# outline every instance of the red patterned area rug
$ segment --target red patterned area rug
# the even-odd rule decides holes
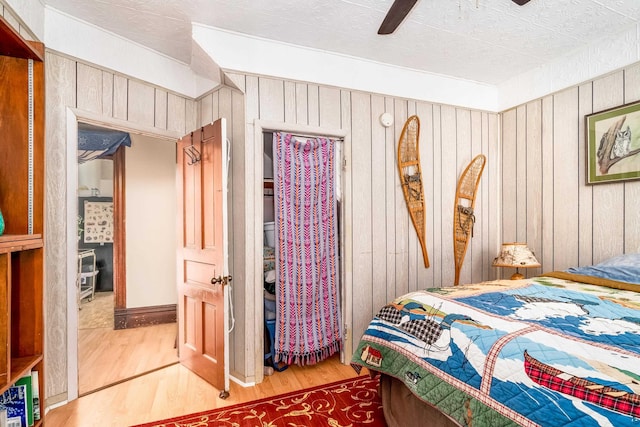
[[[385,427],[381,401],[378,391],[378,378],[373,379],[366,375],[346,380],[249,402],[140,425],[134,427],[208,427],[212,426],[247,427],[267,427],[330,426],[335,427],[362,426]]]

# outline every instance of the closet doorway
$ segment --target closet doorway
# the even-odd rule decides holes
[[[348,254],[351,238],[351,211],[348,200],[351,194],[347,189],[350,184],[350,177],[345,154],[350,151],[350,140],[347,132],[341,129],[334,129],[255,120],[255,139],[258,149],[255,150],[256,172],[256,197],[255,201],[256,221],[260,221],[260,235],[256,242],[256,270],[256,302],[265,309],[257,311],[264,316],[256,316],[255,329],[262,338],[262,346],[258,346],[259,359],[256,357],[256,382],[263,381],[262,370],[257,368],[265,364],[265,351],[270,345],[270,338],[265,335],[269,332],[265,327],[267,316],[273,317],[274,313],[269,313],[266,288],[273,277],[267,278],[269,248],[276,245],[270,234],[275,228],[274,221],[273,168],[272,152],[273,132],[289,133],[302,137],[321,137],[335,140],[338,147],[335,156],[337,173],[335,185],[338,196],[337,222],[338,226],[338,277],[340,308],[342,320],[342,350],[339,355],[343,364],[351,358],[351,314],[352,288],[351,277],[347,272],[351,271],[351,258]]]
[[[130,133],[130,144],[124,144],[115,151],[77,166],[77,253],[78,257],[77,342],[77,380],[79,397],[140,375],[177,363],[175,310],[177,301],[175,289],[175,141]],[[79,136],[86,125],[78,123]],[[104,132],[123,132],[100,127]],[[79,160],[82,153],[79,146]]]

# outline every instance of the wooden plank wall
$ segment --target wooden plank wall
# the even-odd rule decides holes
[[[67,108],[73,108],[106,118],[116,118],[126,121],[132,128],[139,127],[178,132],[181,136],[196,127],[195,101],[139,81],[48,51],[45,58],[46,73],[46,235],[45,239],[46,255],[45,289],[46,341],[46,398],[49,405],[66,399],[68,389],[67,328],[67,311],[77,307],[67,307],[67,288],[68,279],[66,275],[67,225],[66,188],[67,141],[66,132]]]
[[[274,78],[242,74],[227,73],[230,84],[244,93],[245,111],[244,122],[239,126],[235,101],[223,108],[219,106],[222,98],[228,98],[228,88],[200,98],[200,125],[225,114],[235,135],[245,135],[240,145],[234,140],[234,183],[242,176],[247,229],[261,236],[262,220],[254,215],[255,183],[254,150],[262,150],[262,140],[254,141],[254,119],[348,130],[352,147],[344,147],[351,187],[344,192],[352,195],[345,209],[352,209],[352,241],[346,244],[352,247],[353,271],[349,272],[353,285],[353,318],[348,326],[356,343],[371,318],[387,301],[409,291],[452,284],[454,276],[452,237],[453,207],[458,176],[475,155],[483,153],[489,157],[477,200],[475,234],[467,255],[461,277],[462,283],[492,279],[496,272],[489,266],[499,247],[497,192],[488,189],[499,187],[499,115],[490,113]],[[421,121],[421,158],[427,208],[427,238],[431,267],[424,269],[420,247],[407,211],[400,185],[396,161],[397,142],[406,118],[416,113]],[[233,363],[244,363],[244,379],[253,378],[252,361],[244,360],[242,354],[253,354],[255,343],[251,309],[240,296],[252,294],[253,274],[248,259],[244,269],[234,268],[236,329],[232,353]],[[384,128],[378,119],[384,111],[392,114],[395,122],[390,128]],[[234,243],[243,242],[245,246],[261,240],[246,236],[243,240],[234,235]],[[233,253],[253,253],[254,248],[243,247]],[[235,199],[239,194],[237,183],[234,187],[234,208],[240,205]],[[246,289],[235,278],[245,273]],[[245,167],[241,175],[237,175],[239,167]],[[244,344],[237,339],[246,336]],[[242,372],[242,367],[235,366],[237,372]]]
[[[496,278],[496,271],[490,265],[502,241],[526,241],[533,247],[544,266],[530,273],[593,263],[619,253],[640,251],[640,228],[637,221],[640,208],[640,181],[585,186],[584,114],[640,99],[640,65],[511,109],[502,115],[305,83],[241,74],[229,74],[229,84],[196,102],[138,81],[51,52],[47,53],[47,260],[46,305],[47,327],[47,397],[64,396],[67,387],[66,322],[66,285],[65,254],[66,226],[59,218],[65,218],[66,108],[71,107],[145,126],[184,133],[224,115],[233,153],[230,212],[232,266],[236,323],[231,339],[232,371],[242,379],[256,375],[252,356],[257,346],[251,312],[242,303],[256,274],[246,255],[254,250],[248,247],[261,226],[261,219],[251,215],[256,192],[253,159],[261,141],[253,141],[253,120],[263,119],[349,130],[352,144],[346,152],[350,181],[345,193],[352,195],[348,209],[352,209],[352,243],[353,271],[348,272],[354,287],[352,331],[355,343],[371,317],[383,303],[407,291],[450,284],[453,279],[452,222],[456,178],[472,157],[483,152],[488,159],[477,202],[475,232],[462,273],[462,283]],[[431,269],[423,268],[420,250],[400,190],[396,164],[396,143],[406,117],[417,113],[421,120],[421,155],[427,207],[427,238]],[[390,112],[396,121],[392,127],[383,129],[378,120],[383,112]]]
[[[590,265],[619,254],[640,252],[640,181],[631,181],[591,185],[586,185],[586,158],[585,115],[640,100],[640,63],[622,70],[522,105],[503,113],[502,140],[502,241],[526,241],[537,255],[543,267],[525,272],[530,276],[546,271],[562,270],[572,266]]]

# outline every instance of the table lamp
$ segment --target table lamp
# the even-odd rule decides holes
[[[537,260],[533,252],[527,247],[526,243],[503,243],[500,254],[493,261],[492,266],[497,267],[504,267],[515,268],[516,272],[511,276],[511,280],[523,279],[525,277],[517,271],[520,268],[532,268],[541,266]]]

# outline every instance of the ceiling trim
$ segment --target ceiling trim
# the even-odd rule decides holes
[[[322,84],[393,96],[496,112],[498,95],[496,86],[391,65],[354,57],[274,41],[245,35],[199,24],[193,24],[193,39],[224,69]]]
[[[47,6],[44,10],[44,19],[32,19],[37,27],[44,22],[45,44],[47,48],[150,83],[194,99],[218,86],[222,79],[220,69],[321,84],[378,94],[494,112],[500,112],[621,69],[640,60],[640,23],[624,29],[618,34],[584,47],[566,56],[516,76],[496,86],[377,62],[360,58],[270,40],[198,24],[192,24],[193,49],[192,64],[186,64]],[[27,11],[28,17],[38,16],[37,11]],[[294,58],[290,61],[275,59]]]
[[[23,31],[26,31],[30,34],[29,39],[42,40],[44,39],[44,12],[43,14],[44,5],[39,1],[9,0],[3,0],[8,6],[8,8],[5,7],[5,18],[9,18],[6,15],[7,11],[11,16],[11,18],[16,20],[20,27],[20,32],[24,37]]]
[[[200,95],[199,91],[209,90],[217,86],[220,82],[197,75],[188,65],[124,38],[47,6],[45,10],[45,46],[50,49],[96,64],[121,73],[151,83],[169,90],[195,99]],[[215,75],[212,72],[212,77],[220,77]]]
[[[509,80],[497,86],[499,94],[498,111],[503,111],[525,103],[580,84],[621,69],[625,67],[640,61],[640,23],[615,35],[584,47],[568,55],[516,76]]]

